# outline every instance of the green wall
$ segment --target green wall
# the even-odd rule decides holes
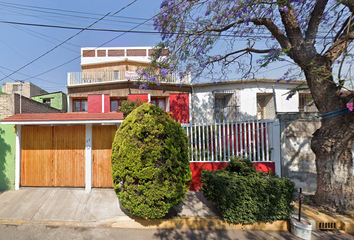
[[[57,92],[55,93],[51,93],[43,95],[31,97],[31,99],[32,99],[38,102],[43,103],[43,99],[50,98],[51,100],[51,107],[61,110],[65,112],[66,112],[67,107],[66,104],[67,99],[65,94],[61,92]]]
[[[15,155],[16,145],[15,141],[16,139],[16,135],[14,132],[14,125],[6,125],[0,124],[0,191],[9,190],[14,190],[15,174]]]

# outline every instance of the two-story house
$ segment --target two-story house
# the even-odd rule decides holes
[[[126,99],[133,100],[138,98],[144,101],[151,102],[165,111],[170,112],[173,118],[179,121],[190,122],[190,99],[191,89],[189,77],[180,81],[172,76],[167,81],[152,85],[147,90],[139,89],[137,69],[146,67],[150,61],[149,58],[153,50],[151,47],[128,47],[124,48],[108,47],[106,48],[81,48],[81,72],[74,72],[68,73],[67,80],[67,92],[68,112],[87,112],[91,113],[106,112],[114,112]]]

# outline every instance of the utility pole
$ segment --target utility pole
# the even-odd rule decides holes
[[[22,114],[22,87],[23,81],[19,80],[15,80],[15,82],[20,82],[20,114]]]

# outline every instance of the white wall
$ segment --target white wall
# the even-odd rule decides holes
[[[239,120],[257,119],[257,93],[264,93],[273,94],[273,85],[275,89],[277,112],[298,112],[299,102],[299,95],[295,94],[291,99],[287,100],[286,99],[288,95],[289,89],[295,88],[298,84],[277,83],[273,82],[265,83],[255,83],[257,82],[248,83],[244,81],[234,81],[230,82],[206,85],[194,85],[194,97],[193,102],[195,122],[205,121],[214,121],[214,96],[213,91],[220,90],[238,90],[238,102]]]
[[[192,116],[194,111],[194,116],[195,122],[202,122],[206,123],[210,122],[214,120],[214,96],[212,92],[198,92],[200,93],[196,93],[192,96],[193,106]]]

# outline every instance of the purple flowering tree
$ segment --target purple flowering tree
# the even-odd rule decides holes
[[[192,71],[196,77],[202,73],[211,74],[219,73],[226,75],[232,70],[242,73],[244,77],[253,77],[253,73],[258,69],[276,61],[291,61],[300,71],[305,78],[314,100],[316,106],[321,113],[327,113],[347,108],[345,104],[353,98],[353,93],[344,96],[340,94],[344,87],[343,70],[350,54],[354,33],[354,0],[280,0],[276,1],[266,0],[162,0],[160,14],[154,18],[154,27],[162,33],[162,42],[157,46],[153,62],[160,58],[158,49],[169,48],[169,54],[159,66],[161,76],[171,71],[178,72],[182,76]],[[353,160],[351,151],[354,135],[354,112],[322,119],[321,127],[314,134],[311,144],[312,149],[316,156],[316,165],[318,174],[317,189],[315,198],[317,203],[325,207],[341,212],[354,211],[354,178]],[[145,78],[151,78],[151,73],[155,73],[152,66]],[[290,75],[288,71],[283,78],[288,80]],[[336,63],[339,67],[335,69]]]

